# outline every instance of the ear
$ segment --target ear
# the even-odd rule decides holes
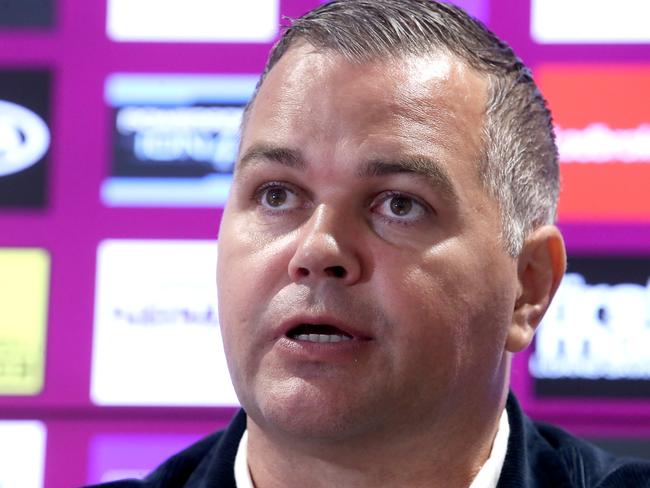
[[[566,253],[563,239],[558,228],[552,225],[546,225],[536,229],[527,237],[517,261],[519,288],[513,314],[513,321],[508,332],[506,343],[506,349],[511,352],[519,352],[528,346],[532,340],[533,336],[557,289],[564,274],[566,266]]]

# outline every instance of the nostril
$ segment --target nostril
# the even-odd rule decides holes
[[[345,268],[341,266],[333,266],[325,268],[325,273],[329,276],[339,278],[343,278],[346,276],[347,272]]]
[[[310,273],[308,269],[304,267],[299,267],[297,270],[297,274],[301,277],[305,277],[309,275]]]

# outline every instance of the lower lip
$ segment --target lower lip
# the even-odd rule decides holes
[[[276,343],[283,353],[298,359],[309,361],[328,362],[332,362],[358,358],[359,354],[373,342],[368,339],[360,339],[354,338],[337,342],[314,342],[294,339],[284,336],[278,339]]]

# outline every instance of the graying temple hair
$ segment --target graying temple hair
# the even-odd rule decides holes
[[[259,89],[269,72],[290,47],[298,41],[305,41],[315,47],[336,52],[351,62],[360,63],[391,57],[434,54],[441,51],[451,53],[488,78],[488,95],[483,132],[484,154],[478,164],[479,175],[488,192],[499,203],[502,223],[501,236],[505,249],[514,257],[518,255],[528,234],[538,226],[554,222],[559,191],[558,157],[550,113],[528,70],[508,45],[499,39],[484,26],[457,7],[428,0],[336,0],[315,9],[292,22],[272,50],[255,92]],[[254,103],[254,95],[248,107]]]

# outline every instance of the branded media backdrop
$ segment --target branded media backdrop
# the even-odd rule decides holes
[[[9,0],[0,3],[0,487],[57,488],[143,474],[171,454],[227,422],[237,405],[220,347],[214,274],[219,222],[236,153],[239,121],[283,16],[295,17],[317,4],[317,0],[259,0],[248,2],[129,0]],[[533,69],[555,115],[564,183],[559,215],[570,255],[569,272],[532,348],[514,359],[513,386],[528,412],[619,451],[650,456],[650,283],[650,96],[650,35],[645,22],[650,10],[645,0],[624,0],[615,12],[601,0],[466,0],[458,2],[508,41]]]

